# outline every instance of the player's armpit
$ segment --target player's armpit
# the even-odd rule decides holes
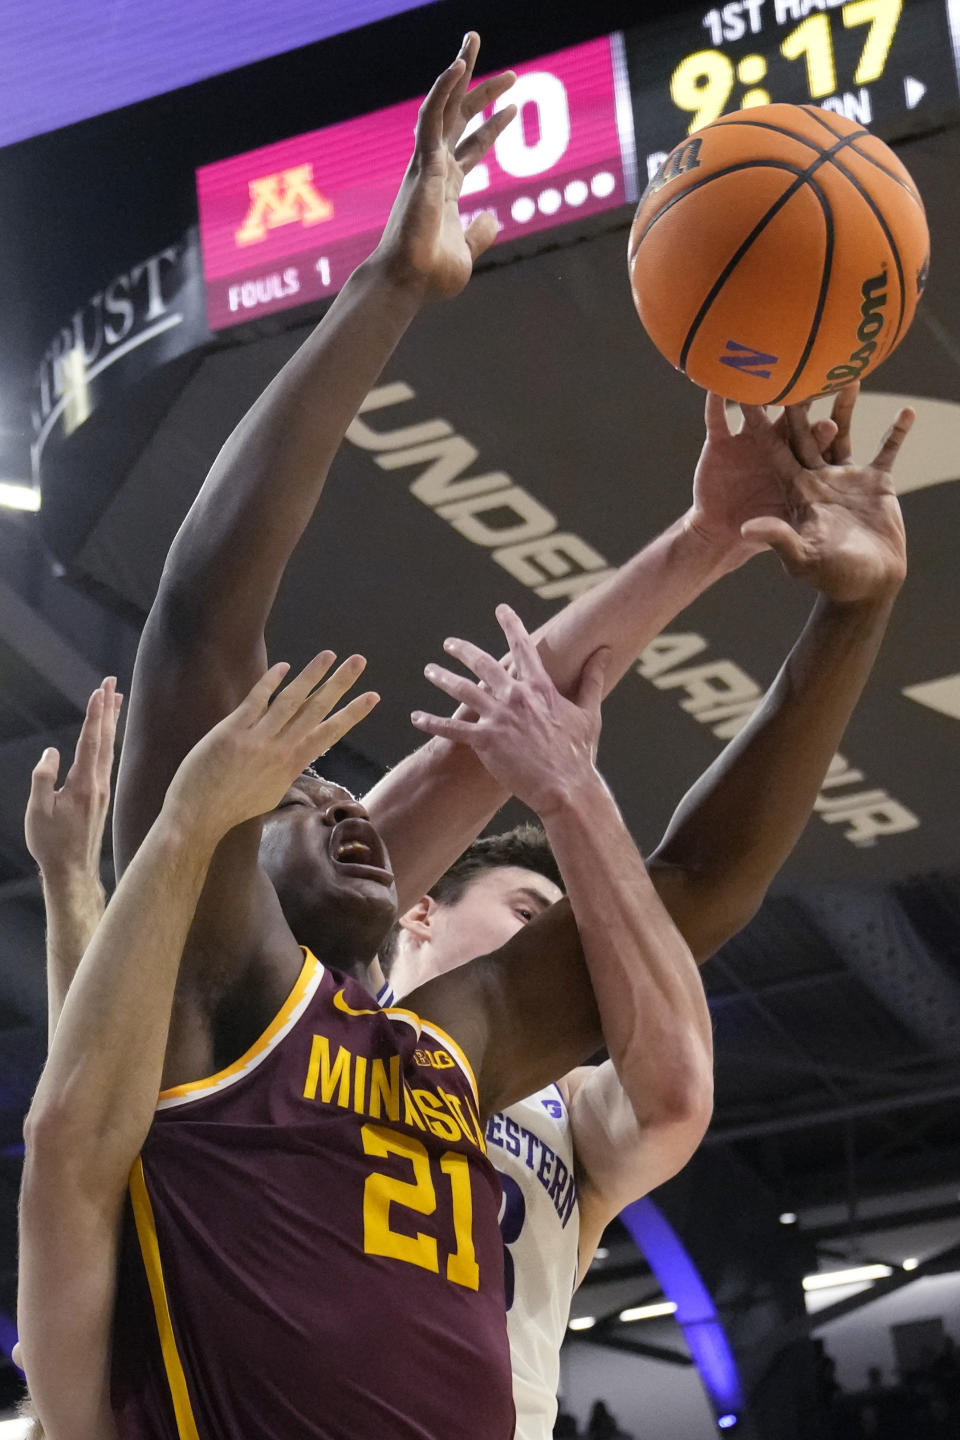
[[[582,1067],[565,1076],[558,1084],[569,1112],[580,1199],[579,1284],[590,1264],[605,1227],[628,1204],[645,1195],[677,1173],[688,1162],[701,1141],[709,1123],[712,1109],[712,1088],[692,1085],[684,1095],[672,1097],[670,1107],[660,1114],[654,1109],[641,1125],[610,1060],[598,1066]]]
[[[442,1026],[461,1044],[477,1075],[481,1117],[503,1109],[548,1084],[592,1055],[603,1043],[599,1017],[570,903],[564,898],[518,932],[499,951],[478,958],[419,987],[404,1001],[414,1012]]]

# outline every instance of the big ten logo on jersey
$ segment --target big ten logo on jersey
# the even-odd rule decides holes
[[[424,1067],[430,1067],[443,1070],[451,1068],[455,1063],[453,1057],[445,1050],[433,1050],[417,1049],[414,1053],[414,1060],[417,1065]]]

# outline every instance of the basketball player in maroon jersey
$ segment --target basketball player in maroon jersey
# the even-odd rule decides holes
[[[177,771],[160,812],[89,943],[51,1037],[50,1053],[25,1126],[25,1161],[20,1214],[20,1272],[18,1306],[20,1346],[35,1405],[48,1440],[105,1440],[117,1435],[111,1408],[109,1362],[121,1221],[130,1169],[152,1125],[180,957],[216,844],[231,828],[273,806],[305,763],[350,730],[377,702],[373,693],[362,694],[331,715],[364,666],[355,656],[321,685],[334,657],[325,651],[270,702],[288,667],[275,665],[258,681],[244,701],[193,748]],[[99,744],[100,718],[116,704],[109,683],[94,693],[88,713],[88,753],[78,756],[78,770],[94,778],[89,751]],[[45,751],[37,789],[57,759],[56,751]]]

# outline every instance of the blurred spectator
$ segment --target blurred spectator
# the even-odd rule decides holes
[[[581,1440],[578,1424],[574,1416],[565,1412],[561,1407],[558,1411],[553,1431],[553,1440]]]
[[[630,1436],[620,1429],[615,1419],[601,1400],[597,1400],[594,1404],[591,1413],[586,1434],[586,1440],[633,1440]]]

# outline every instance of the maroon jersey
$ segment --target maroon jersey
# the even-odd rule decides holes
[[[399,1006],[381,1010],[358,983],[329,971],[308,954],[296,986],[267,1032],[237,1063],[211,1078],[163,1092],[150,1132],[131,1176],[132,1215],[121,1261],[113,1360],[114,1405],[122,1440],[451,1440],[509,1440],[514,1420],[504,1306],[499,1182],[485,1152],[474,1078],[464,1054],[447,1034]]]

